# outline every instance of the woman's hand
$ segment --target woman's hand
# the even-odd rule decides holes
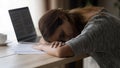
[[[69,57],[74,55],[72,50],[69,46],[64,44],[65,43],[59,42],[51,42],[53,43],[45,44],[39,44],[36,46],[34,46],[35,49],[42,50],[48,54],[53,56],[60,57]]]
[[[55,48],[60,47],[66,44],[62,42],[54,41],[56,42],[52,42],[50,46],[52,47],[50,48]]]
[[[55,48],[60,47],[66,44],[62,42],[55,41],[51,43],[48,42],[43,39],[45,38],[42,37],[39,42],[38,48],[40,46],[41,48],[41,45],[47,45],[51,47],[51,48]]]
[[[33,47],[33,48],[38,50],[42,50],[42,47],[48,45],[50,45],[50,43],[46,41],[45,41],[43,37],[41,37],[38,43],[34,46]]]
[[[49,43],[43,42],[45,43],[41,42],[43,43],[38,43],[36,46],[32,47],[39,50],[43,50],[42,49],[43,46],[47,46],[51,48],[57,48],[62,46],[66,44],[61,42],[55,41],[55,42]]]
[[[33,47],[33,48],[38,50],[42,50],[42,47],[46,45],[38,44],[34,46]]]
[[[51,44],[49,42],[45,41],[43,37],[42,37],[39,42],[41,44],[45,45],[48,44],[46,45]]]

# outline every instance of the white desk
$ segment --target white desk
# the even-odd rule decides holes
[[[60,68],[66,64],[74,61],[82,59],[82,57],[84,57],[84,55],[82,56],[77,57],[65,58],[59,58],[51,56],[46,54],[41,54],[43,55],[39,54],[27,55],[21,55],[9,54],[9,52],[7,52],[9,48],[10,47],[4,46],[6,47],[0,47],[0,56],[4,56],[0,58],[0,68],[32,68],[36,67],[43,68],[52,68],[59,67]]]

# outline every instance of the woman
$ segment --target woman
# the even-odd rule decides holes
[[[42,50],[51,55],[59,57],[66,57],[77,56],[84,53],[85,54],[87,54],[93,57],[99,65],[102,68],[120,68],[120,29],[120,20],[116,17],[112,15],[103,8],[99,7],[87,7],[83,8],[79,8],[67,11],[60,9],[56,9],[48,11],[40,20],[39,23],[39,28],[44,39],[41,39],[40,45],[35,47],[37,49]]]

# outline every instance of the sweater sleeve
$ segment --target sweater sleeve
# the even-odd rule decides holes
[[[70,46],[72,49],[75,55],[78,55],[82,53],[89,53],[97,51],[103,51],[103,49],[105,49],[102,44],[103,44],[104,39],[103,41],[104,37],[103,38],[104,34],[103,36],[102,33],[104,30],[104,29],[101,24],[101,23],[106,22],[106,20],[99,18],[100,19],[96,19],[94,20],[89,22],[85,27],[81,33],[82,34],[80,34],[76,37],[66,42],[66,45]]]

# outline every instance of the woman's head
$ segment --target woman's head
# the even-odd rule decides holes
[[[66,41],[74,37],[79,33],[81,32],[79,29],[80,28],[81,30],[81,26],[80,27],[77,25],[80,25],[78,22],[80,22],[78,17],[77,16],[76,14],[75,16],[72,14],[70,14],[65,11],[61,9],[53,9],[55,10],[50,10],[45,14],[43,15],[39,22],[39,28],[44,39],[49,42],[56,41]],[[76,20],[73,19],[75,18]],[[79,32],[77,31],[79,30]]]

